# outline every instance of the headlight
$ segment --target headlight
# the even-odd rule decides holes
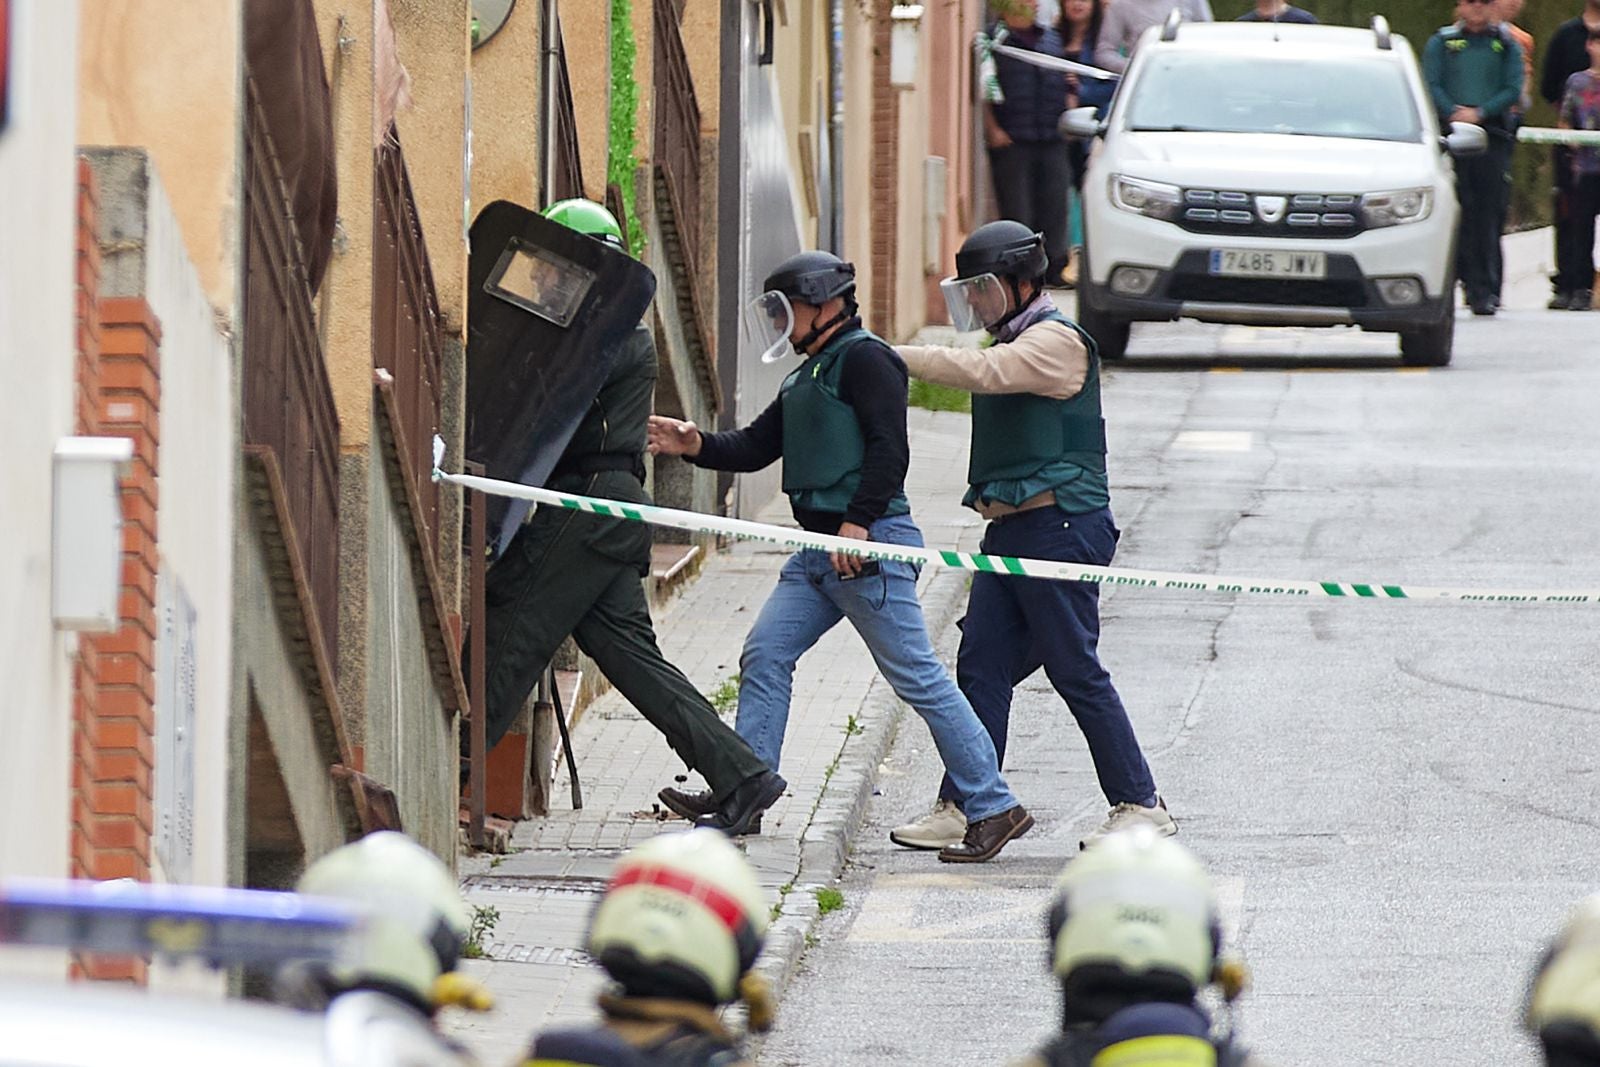
[[[1180,190],[1177,186],[1137,179],[1114,174],[1111,179],[1112,199],[1116,206],[1124,210],[1154,218],[1169,220],[1176,218],[1182,201]]]
[[[1433,204],[1433,189],[1424,187],[1394,191],[1367,194],[1362,197],[1361,206],[1366,225],[1370,228],[1384,227],[1417,222],[1425,219],[1430,215]]]

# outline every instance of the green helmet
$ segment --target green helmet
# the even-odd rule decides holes
[[[353,900],[369,911],[359,945],[350,959],[330,966],[319,978],[328,994],[359,988],[373,988],[394,993],[429,1011],[438,1006],[438,980],[454,969],[470,929],[470,912],[449,869],[434,855],[401,833],[377,832],[330,852],[310,866],[295,888],[302,894]]]
[[[1529,992],[1525,1017],[1526,1028],[1542,1041],[1549,1063],[1600,1064],[1600,893],[1581,902],[1542,961]]]
[[[621,228],[613,214],[601,204],[582,198],[573,198],[556,202],[548,206],[542,213],[544,217],[576,231],[596,238],[622,251],[627,251]]]
[[[760,885],[743,854],[716,830],[697,829],[657,836],[623,856],[591,920],[586,949],[632,996],[684,999],[715,1005],[731,1002],[740,996],[740,980],[756,961],[770,916]]]
[[[1220,948],[1220,926],[1211,882],[1202,865],[1185,847],[1157,834],[1152,828],[1141,826],[1107,835],[1069,862],[1058,880],[1048,922],[1053,971],[1063,983],[1068,1016],[1096,1020],[1129,1003],[1144,1000],[1187,1001],[1212,980]]]

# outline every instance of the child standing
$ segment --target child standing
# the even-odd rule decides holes
[[[1575,234],[1567,249],[1572,262],[1561,265],[1563,273],[1570,278],[1587,280],[1589,284],[1574,290],[1565,308],[1576,311],[1589,311],[1593,302],[1592,281],[1595,271],[1593,257],[1596,215],[1600,213],[1600,147],[1580,146],[1571,151],[1574,226]],[[1600,130],[1600,28],[1589,28],[1587,39],[1590,68],[1571,75],[1566,84],[1560,110],[1559,127],[1566,129],[1593,131]]]

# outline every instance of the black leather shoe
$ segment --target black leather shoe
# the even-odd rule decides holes
[[[760,833],[761,814],[783,796],[787,788],[786,780],[772,771],[766,771],[740,784],[712,813],[696,819],[695,823],[697,827],[717,829],[731,837]]]
[[[984,862],[998,854],[1007,843],[1027,832],[1034,824],[1033,818],[1020,804],[996,815],[968,824],[962,843],[945,847],[939,853],[939,860],[946,862]]]
[[[668,809],[683,818],[693,821],[715,811],[717,806],[711,790],[692,792],[668,787],[658,791],[658,799]]]

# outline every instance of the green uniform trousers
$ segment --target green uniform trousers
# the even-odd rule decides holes
[[[738,734],[719,718],[704,695],[660,652],[641,582],[638,537],[643,536],[643,559],[648,559],[649,531],[642,525],[556,508],[540,508],[509,545],[505,555],[489,569],[486,581],[486,727],[490,749],[504,736],[565,637],[570,635],[626,700],[660,731],[680,759],[703,776],[719,801],[744,781],[768,769]]]

